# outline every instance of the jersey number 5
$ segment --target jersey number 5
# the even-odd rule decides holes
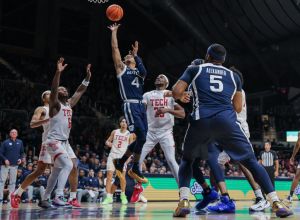
[[[131,85],[136,86],[138,89],[140,85],[139,82],[138,77],[134,77],[136,78],[131,82]]]
[[[223,76],[215,75],[210,75],[210,84],[214,84],[212,85],[210,85],[210,90],[214,92],[222,92],[223,90],[223,82],[221,81],[222,77]]]

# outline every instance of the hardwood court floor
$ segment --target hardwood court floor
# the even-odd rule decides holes
[[[56,220],[61,219],[65,220],[70,219],[86,220],[87,219],[116,219],[129,220],[152,219],[156,220],[179,219],[183,218],[173,218],[172,214],[177,204],[176,202],[150,202],[146,204],[131,204],[123,206],[119,204],[107,205],[101,205],[93,203],[83,203],[82,208],[78,209],[64,208],[66,209],[61,208],[54,210],[42,210],[35,204],[22,204],[18,210],[10,208],[8,205],[2,205],[2,209],[0,209],[0,214],[1,220],[13,220],[54,219]],[[249,214],[248,208],[252,201],[236,201],[237,210],[235,214],[212,214],[200,215],[196,213],[191,214],[185,219],[230,220],[234,219],[243,220],[268,220],[276,218],[276,216],[268,210],[264,213],[259,213]],[[286,218],[292,220],[300,220],[300,202],[295,200],[293,207],[294,215]]]

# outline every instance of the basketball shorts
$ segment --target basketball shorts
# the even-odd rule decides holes
[[[115,171],[115,167],[113,163],[113,160],[116,159],[122,158],[123,155],[118,155],[112,154],[110,153],[107,159],[107,171],[113,171],[113,172]]]
[[[204,118],[197,120],[191,120],[187,129],[183,144],[183,158],[187,160],[192,160],[198,157],[203,160],[208,160],[208,148],[211,143],[217,142],[226,152],[234,161],[240,161],[252,158],[256,158],[255,157],[252,146],[247,136],[242,128],[240,123],[237,121],[236,112],[232,110],[224,110],[209,118]]]
[[[146,111],[144,104],[140,103],[124,103],[123,106],[123,110],[128,126],[129,131],[132,133],[137,133],[137,130],[144,133],[146,137],[146,134],[148,130],[147,118]]]
[[[53,163],[51,157],[46,148],[46,144],[44,143],[42,143],[40,152],[39,157],[39,161],[40,161],[46,164],[51,164]]]
[[[68,141],[63,141],[47,139],[43,144],[46,146],[46,150],[47,150],[52,159],[53,162],[56,158],[58,156],[61,154],[66,154],[68,155],[70,159],[72,159],[76,158],[76,156]]]
[[[143,151],[147,152],[148,153],[159,143],[165,155],[166,154],[172,153],[175,154],[175,143],[172,130],[158,130],[156,131],[149,131],[147,132],[146,141],[143,147]]]

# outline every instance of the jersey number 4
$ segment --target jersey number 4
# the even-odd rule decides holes
[[[210,90],[214,92],[222,92],[223,90],[223,82],[221,81],[222,77],[223,76],[215,75],[210,75]]]
[[[140,86],[138,77],[134,77],[136,78],[131,82],[131,85],[136,86],[138,89],[139,87]]]

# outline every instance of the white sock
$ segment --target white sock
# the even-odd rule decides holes
[[[276,192],[275,191],[268,194],[267,193],[267,197],[273,202],[278,201],[280,201],[278,197]]]
[[[121,192],[121,195],[125,195],[125,192]]]
[[[188,200],[190,191],[191,190],[187,187],[182,187],[179,189],[180,195],[180,201],[184,200],[184,199]]]
[[[72,201],[70,200],[76,199],[76,192],[70,192],[69,202],[70,201]]]
[[[21,188],[21,185],[13,194],[13,195],[17,195],[21,197],[21,196],[25,190]]]
[[[261,189],[256,189],[258,190],[254,190],[254,195],[255,193],[256,198],[263,198],[264,199]]]
[[[107,197],[112,197],[112,194],[111,193],[107,193]]]

